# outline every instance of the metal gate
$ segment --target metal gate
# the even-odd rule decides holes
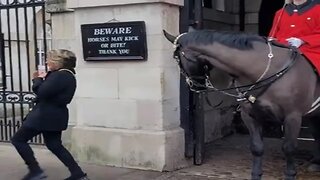
[[[21,125],[23,119],[33,104],[32,102],[35,97],[31,90],[32,84],[32,75],[39,65],[44,65],[48,45],[46,38],[46,33],[45,0],[0,0],[0,60],[1,58],[0,89],[0,141],[4,142],[8,142]],[[43,144],[42,136],[37,136],[30,142],[38,144]]]

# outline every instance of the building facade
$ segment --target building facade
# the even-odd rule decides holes
[[[179,35],[180,13],[186,1],[180,0],[116,0],[112,1],[94,0],[53,0],[47,2],[47,12],[51,13],[52,23],[52,48],[66,48],[75,51],[78,57],[77,77],[79,85],[75,99],[71,106],[71,123],[74,127],[70,129],[69,138],[69,145],[78,160],[88,162],[126,167],[160,170],[172,170],[189,164],[185,157],[184,130],[180,127],[179,82],[179,73],[175,63],[172,58],[173,49],[170,43],[163,37],[162,30]],[[146,25],[146,32],[148,51],[148,60],[141,62],[132,62],[128,61],[116,62],[88,62],[83,60],[83,52],[80,27],[84,24],[123,22],[144,21]],[[203,27],[207,29],[242,31],[253,33],[259,33],[259,13],[261,1],[249,0],[245,1],[233,0],[212,0],[203,2]],[[222,137],[232,131],[233,109],[226,111],[213,109],[206,105],[205,110],[205,141],[209,142]],[[216,72],[220,86],[226,85],[224,81],[226,76],[221,72]],[[214,93],[209,95],[212,100],[217,101],[221,95]],[[235,103],[233,99],[224,98],[225,106]]]
[[[76,69],[78,86],[74,99],[70,106],[70,127],[64,134],[64,142],[79,161],[105,165],[162,171],[167,170],[172,170],[187,166],[191,162],[185,156],[185,131],[181,128],[180,81],[179,71],[172,57],[173,47],[163,36],[163,29],[178,36],[182,20],[181,13],[185,7],[186,2],[191,4],[195,1],[178,0],[56,0],[47,0],[44,7],[38,7],[39,14],[45,13],[47,17],[41,20],[45,25],[40,32],[39,42],[42,36],[49,40],[44,50],[61,48],[70,50],[76,53],[78,60]],[[144,60],[108,59],[92,61],[88,60],[85,53],[90,53],[83,44],[88,40],[84,38],[83,26],[97,26],[123,23],[138,22],[145,24],[146,44],[147,55]],[[259,24],[260,0],[204,0],[203,5],[203,27],[207,29],[238,31],[244,31],[252,33],[258,33],[259,28],[269,28],[268,25]],[[232,131],[233,109],[212,109],[206,104],[204,108],[205,134],[205,143],[222,137]],[[219,86],[226,86],[226,76],[221,72],[215,72]],[[208,95],[213,102],[219,102],[220,94],[213,93]],[[225,107],[235,104],[233,99],[223,98]],[[107,48],[112,44],[104,43],[103,52],[109,52]],[[36,67],[36,56],[29,67]],[[99,31],[94,31],[98,34],[107,33],[106,29]],[[123,28],[116,33],[132,30]],[[2,12],[2,16],[9,15]],[[192,22],[187,22],[192,26]]]

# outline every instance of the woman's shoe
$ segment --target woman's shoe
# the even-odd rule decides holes
[[[87,175],[88,174],[83,173],[83,174],[76,175],[72,175],[69,177],[63,180],[90,180]]]
[[[42,171],[38,171],[40,172],[30,172],[21,179],[23,180],[43,180],[47,178],[47,175]]]

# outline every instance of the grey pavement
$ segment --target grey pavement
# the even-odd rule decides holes
[[[191,165],[183,169],[171,172],[164,172],[146,171],[106,166],[100,166],[81,163],[81,167],[87,172],[91,180],[245,180],[250,179],[251,169],[251,154],[249,150],[248,141],[249,137],[241,135],[233,135],[210,144],[206,145],[205,159],[203,165],[199,166]],[[265,138],[265,153],[263,165],[264,173],[263,180],[279,180],[283,179],[283,167],[285,163],[283,155],[281,151],[282,139],[277,139]],[[27,171],[26,167],[14,148],[8,144],[0,143],[0,180],[19,180]],[[33,146],[37,159],[45,170],[48,175],[48,180],[61,180],[70,175],[62,163],[43,146]],[[320,179],[320,173],[312,173],[306,172],[306,167],[311,156],[311,148],[312,142],[300,142],[297,155],[298,169],[298,173],[297,180],[313,180]]]
[[[101,166],[86,164],[81,164],[81,166],[89,175],[91,180],[120,180],[130,179],[135,180],[154,179],[159,178],[166,173],[164,173],[149,171],[143,171],[123,168],[119,168],[107,166]],[[0,145],[0,180],[20,180],[27,171],[27,169],[24,163],[13,147],[10,144],[2,143]],[[37,146],[33,146],[33,149],[38,160],[42,167],[46,172],[48,176],[48,180],[60,180],[65,178],[69,176],[67,168],[52,154],[45,147]]]

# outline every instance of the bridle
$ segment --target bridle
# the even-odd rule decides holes
[[[206,65],[203,66],[204,70],[204,76],[194,76],[188,75],[188,74],[184,69],[181,62],[179,55],[180,54],[188,61],[192,63],[197,63],[196,61],[192,60],[187,57],[186,56],[184,52],[179,52],[180,50],[180,46],[178,46],[175,51],[174,54],[174,58],[176,61],[180,70],[180,73],[185,77],[186,81],[186,82],[189,86],[191,90],[196,92],[199,90],[194,89],[194,87],[199,88],[209,88],[205,85],[198,82],[200,81],[204,81],[206,85],[206,81],[209,80],[209,67]]]
[[[213,91],[217,91],[229,96],[234,97],[239,101],[244,101],[246,100],[252,103],[256,101],[257,97],[263,94],[271,84],[281,77],[292,67],[295,62],[298,52],[293,49],[291,59],[291,61],[287,62],[282,69],[278,72],[269,77],[265,78],[266,75],[269,70],[271,65],[272,59],[274,57],[272,49],[272,41],[266,41],[269,49],[267,66],[264,71],[254,83],[242,86],[235,86],[236,82],[235,78],[233,83],[234,87],[223,89],[219,89],[215,87],[209,77],[210,75],[209,69],[207,65],[204,65],[204,76],[191,76],[184,70],[181,62],[180,55],[182,55],[187,61],[191,62],[196,63],[196,61],[189,59],[181,49],[182,46],[178,43],[179,38],[188,33],[183,33],[176,37],[174,41],[173,46],[175,49],[174,54],[174,58],[177,63],[181,73],[185,78],[188,85],[191,91],[198,93],[203,92]],[[249,95],[249,92],[260,88],[264,88],[256,95]],[[229,93],[230,90],[236,90],[237,94]],[[199,80],[201,80],[205,83],[199,83]]]
[[[209,87],[210,82],[211,84],[209,77],[210,71],[208,66],[206,65],[204,65],[203,69],[205,73],[204,72],[204,76],[194,76],[188,75],[188,74],[184,69],[181,62],[180,57],[181,54],[187,61],[194,63],[198,63],[196,61],[192,60],[186,56],[184,52],[180,50],[182,46],[179,43],[178,45],[178,40],[184,35],[188,33],[182,33],[176,37],[173,43],[173,48],[175,49],[173,57],[174,57],[179,68],[180,72],[185,78],[188,85],[191,91],[196,92],[201,92],[198,90],[194,89],[194,87],[199,88],[208,89]],[[204,84],[199,83],[201,80],[205,82]]]

